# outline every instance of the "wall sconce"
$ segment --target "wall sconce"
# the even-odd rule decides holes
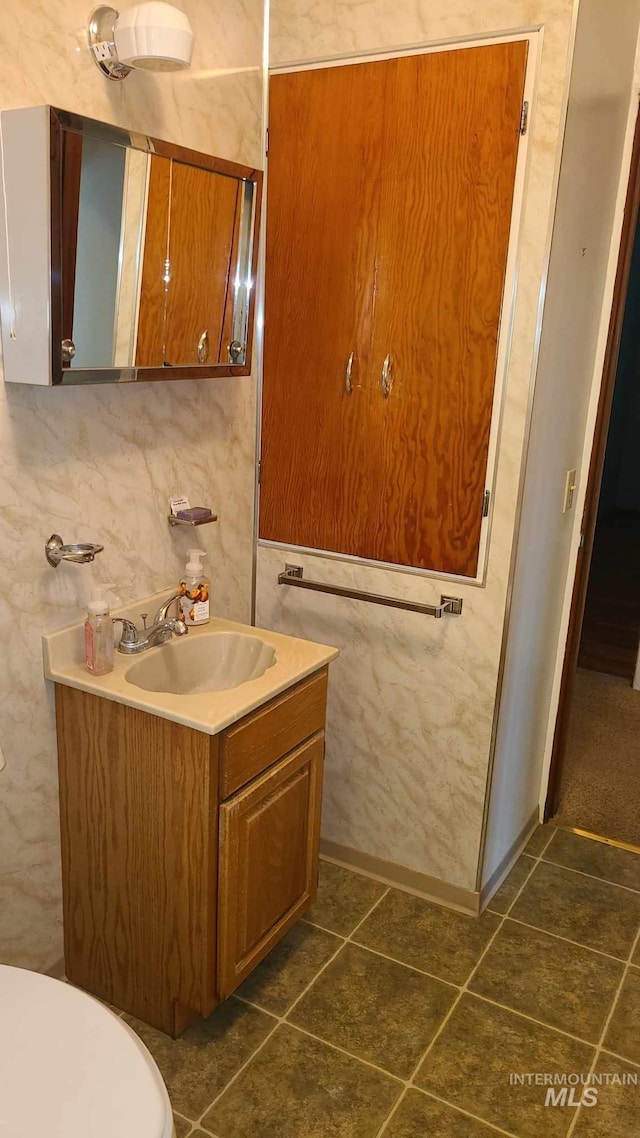
[[[88,43],[95,63],[106,77],[113,80],[122,80],[134,69],[161,71],[176,71],[190,66],[194,34],[187,16],[173,5],[156,0],[151,0],[128,9],[122,15],[114,8],[102,4],[91,13],[88,29]]]

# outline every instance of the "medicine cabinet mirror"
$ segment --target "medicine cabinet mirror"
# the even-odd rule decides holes
[[[2,113],[6,231],[2,286],[2,320],[5,378],[8,382],[68,384],[244,375],[250,371],[261,182],[261,172],[54,108],[40,107]]]

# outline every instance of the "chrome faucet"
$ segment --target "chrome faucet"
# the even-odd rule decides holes
[[[168,619],[169,610],[173,604],[176,604],[176,618],[181,620],[180,613],[180,604],[181,594],[177,593],[162,605],[158,609],[154,617],[154,624],[155,624]]]
[[[172,635],[182,636],[188,633],[188,627],[179,614],[180,610],[178,605],[176,618],[170,618],[168,614],[171,605],[180,600],[180,594],[176,594],[159,608],[150,627],[139,630],[133,621],[126,618],[112,618],[114,624],[119,622],[123,625],[122,635],[118,645],[118,650],[125,654],[137,654],[171,639]]]

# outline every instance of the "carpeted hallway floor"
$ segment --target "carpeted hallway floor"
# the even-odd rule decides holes
[[[627,680],[598,672],[579,669],[577,674],[566,755],[561,780],[559,809],[554,821],[562,825],[577,827],[604,837],[640,846],[640,692],[633,689]]]

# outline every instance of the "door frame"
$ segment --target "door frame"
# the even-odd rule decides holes
[[[501,44],[521,40],[529,42],[523,97],[529,106],[527,130],[521,139],[516,168],[504,286],[498,337],[494,393],[485,481],[490,496],[488,512],[483,518],[478,553],[478,566],[475,578],[363,558],[353,555],[268,540],[259,537],[260,462],[262,433],[262,392],[263,376],[261,351],[257,406],[257,422],[256,485],[254,523],[254,561],[259,547],[268,547],[427,578],[477,587],[486,587],[491,534],[497,482],[499,454],[514,326],[525,207],[531,157],[532,128],[535,123],[538,83],[545,28],[539,25],[531,25],[503,34],[479,34],[392,49],[318,58],[302,62],[274,65],[268,69],[268,75],[345,66],[374,61]],[[267,132],[263,210],[265,225],[268,206],[268,136]],[[261,309],[257,314],[264,338],[263,284]],[[268,132],[268,86],[267,82],[265,118]]]
[[[636,116],[631,160],[608,333],[583,512],[580,544],[578,552],[561,680],[544,812],[544,822],[549,821],[558,810],[560,786],[568,735],[569,718],[572,705],[599,503],[626,302],[631,264],[640,211],[640,108]]]

